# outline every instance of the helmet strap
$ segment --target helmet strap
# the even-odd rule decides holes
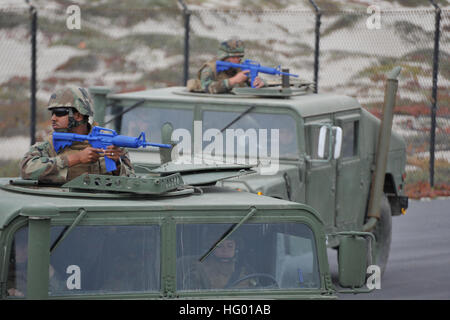
[[[80,125],[85,124],[87,123],[86,119],[83,117],[84,118],[80,121],[76,121],[74,118],[73,110],[71,109],[69,109],[69,120],[68,127],[67,129],[69,130]]]

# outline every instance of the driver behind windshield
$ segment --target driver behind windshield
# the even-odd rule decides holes
[[[184,289],[207,289],[244,288],[253,288],[259,285],[258,280],[256,277],[245,279],[246,276],[254,273],[247,264],[243,263],[242,259],[239,255],[239,247],[241,243],[237,237],[232,235],[217,246],[214,251],[201,262],[197,259],[193,261],[189,268],[189,288]],[[213,238],[217,239],[217,234],[214,234]]]

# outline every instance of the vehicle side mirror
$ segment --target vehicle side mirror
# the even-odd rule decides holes
[[[307,160],[311,162],[328,162],[333,159],[338,159],[341,153],[342,141],[343,134],[342,133],[342,128],[337,126],[333,126],[327,123],[325,124],[312,123],[305,125],[310,128],[311,142],[312,145],[310,153],[312,153],[307,156]]]
[[[319,158],[323,159],[325,156],[326,136],[327,138],[326,134],[328,130],[328,126],[325,125],[320,127],[318,143],[318,152],[317,150],[318,156]]]
[[[173,130],[173,125],[169,122],[165,122],[161,129],[161,140],[163,144],[169,144],[174,145],[174,143],[171,139],[172,134],[174,129]],[[162,164],[172,161],[172,149],[164,148],[160,148],[159,152],[160,152],[161,165]]]
[[[342,139],[342,128],[340,127],[334,126],[336,127],[332,127],[335,131],[336,133],[335,138],[334,153],[333,157],[334,159],[338,159],[339,158],[341,153]]]

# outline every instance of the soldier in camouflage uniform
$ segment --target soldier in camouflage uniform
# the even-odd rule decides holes
[[[243,245],[237,236],[231,235],[219,245],[215,249],[204,261],[200,262],[198,258],[192,259],[189,255],[187,261],[179,267],[184,269],[182,278],[179,280],[183,289],[222,289],[230,287],[249,288],[256,288],[259,284],[258,277],[254,277],[241,281],[237,282],[238,280],[255,273],[249,265],[243,261],[243,257],[237,258],[238,247]],[[217,239],[217,233],[211,233],[209,243],[214,243]]]
[[[202,66],[198,72],[197,79],[193,79],[189,80],[187,86],[190,91],[212,93],[226,93],[231,91],[235,87],[250,86],[249,70],[241,71],[240,69],[232,68],[220,72],[216,72],[216,59],[239,64],[244,54],[245,48],[243,42],[239,40],[229,40],[221,43],[218,50],[217,58],[206,63]],[[265,85],[261,78],[256,77],[254,83],[255,87],[259,88]]]
[[[42,142],[34,144],[25,155],[20,164],[22,178],[37,180],[41,182],[58,183],[64,183],[73,179],[84,173],[118,175],[124,175],[128,176],[134,174],[134,170],[126,150],[112,145],[105,150],[93,147],[87,142],[74,142],[57,153],[54,148],[52,134]],[[55,132],[68,132],[85,135],[89,134],[92,128],[88,121],[93,115],[91,98],[85,88],[69,87],[58,91],[51,95],[48,106],[52,114],[51,119],[52,127]],[[104,159],[105,155],[114,160],[117,166],[117,171],[107,173]]]

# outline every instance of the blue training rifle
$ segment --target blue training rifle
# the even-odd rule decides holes
[[[247,59],[241,64],[217,60],[216,63],[216,71],[219,72],[227,70],[230,68],[240,68],[242,71],[249,70],[251,82],[251,87],[254,88],[254,81],[257,76],[259,72],[268,74],[277,75],[286,75],[296,77],[299,75],[287,73],[280,70],[280,66],[274,68],[263,66],[257,62],[252,60]]]
[[[163,148],[171,148],[171,144],[162,144],[146,142],[145,137],[145,133],[143,132],[137,137],[133,137],[121,135],[118,135],[114,130],[95,126],[88,135],[84,135],[72,133],[67,133],[53,132],[53,142],[56,153],[57,152],[64,147],[69,146],[75,141],[81,141],[79,142],[87,141],[95,148],[106,149],[107,146],[114,145],[118,147],[135,148],[151,146]],[[116,165],[114,160],[105,156],[105,161],[106,169],[108,172],[116,170]]]

